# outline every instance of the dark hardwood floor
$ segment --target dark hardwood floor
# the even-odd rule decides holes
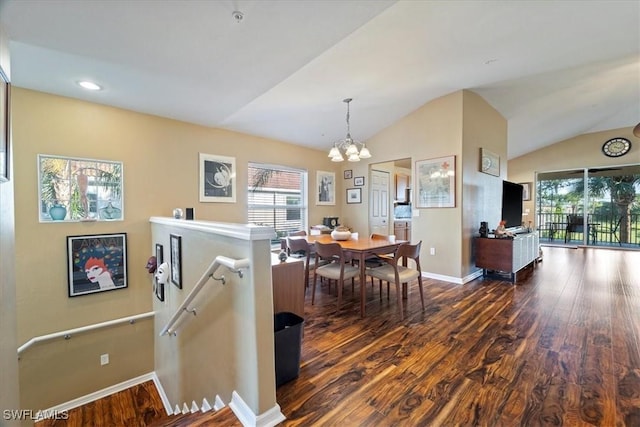
[[[345,286],[345,303],[338,313],[335,308],[335,296],[327,294],[326,287],[317,292],[315,307],[307,300],[300,377],[277,389],[278,402],[287,419],[283,426],[490,426],[555,425],[640,426],[640,252],[599,249],[546,248],[541,264],[518,276],[518,284],[480,278],[463,286],[434,280],[425,280],[425,311],[421,311],[417,282],[411,284],[404,322],[399,320],[393,286],[390,298],[379,299],[377,284],[373,292],[369,287],[366,319],[359,316],[357,294],[352,298],[350,285]]]
[[[277,400],[287,419],[282,426],[528,426],[551,425],[580,426],[640,426],[640,251],[546,247],[542,263],[520,275],[518,284],[481,278],[463,285],[425,279],[425,308],[422,312],[416,283],[411,284],[403,321],[399,320],[393,285],[390,297],[379,298],[378,286],[368,287],[367,318],[359,318],[358,283],[352,295],[351,284],[346,284],[343,308],[336,313],[336,297],[323,286],[317,291],[316,306],[311,306],[308,291],[300,377],[278,388]],[[228,406],[218,413],[196,414],[167,418],[152,383],[146,383],[69,412],[69,420],[37,423],[37,427],[52,426],[237,426],[241,425]]]

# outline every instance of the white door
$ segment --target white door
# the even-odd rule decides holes
[[[371,170],[371,180],[369,200],[370,206],[369,221],[370,229],[370,233],[385,234],[390,234],[389,222],[390,178],[390,172]]]

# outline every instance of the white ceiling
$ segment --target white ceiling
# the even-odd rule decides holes
[[[508,155],[509,159],[573,136],[603,130],[634,126],[640,119],[640,1],[502,1],[276,0],[194,1],[154,0],[121,1],[37,0],[0,0],[0,24],[10,39],[12,83],[18,86],[214,127],[224,128],[326,150],[346,133],[344,98],[351,97],[351,134],[363,141],[431,100],[462,89],[470,89],[483,97],[508,120]],[[92,79],[104,87],[104,91],[88,93],[75,84],[80,79]],[[241,11],[245,17],[238,23],[232,12]]]

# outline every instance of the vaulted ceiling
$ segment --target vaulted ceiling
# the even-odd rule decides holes
[[[0,4],[0,24],[10,40],[13,85],[214,127],[224,128],[325,150],[346,134],[344,98],[351,97],[351,134],[363,141],[434,98],[466,88],[479,94],[508,120],[508,158],[513,158],[572,136],[636,125],[640,119],[640,1],[522,1],[258,0],[212,1],[140,0],[136,1],[2,0]],[[76,84],[86,78],[103,86],[100,92],[86,92]]]

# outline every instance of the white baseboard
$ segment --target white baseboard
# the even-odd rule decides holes
[[[55,406],[43,411],[45,413],[50,413],[66,411],[70,410],[103,398],[115,393],[122,391],[150,380],[154,382],[159,391],[166,408],[165,396],[163,397],[164,392],[159,385],[160,383],[154,371],[105,388],[89,394]]]
[[[447,282],[462,285],[474,280],[482,275],[482,270],[478,270],[462,278],[455,277],[426,272],[423,271],[422,274],[423,277]]]
[[[287,418],[282,413],[278,404],[276,403],[274,407],[261,414],[256,416],[248,405],[243,400],[237,392],[233,390],[232,395],[232,399],[229,406],[243,426],[248,427],[272,427],[277,425]]]

